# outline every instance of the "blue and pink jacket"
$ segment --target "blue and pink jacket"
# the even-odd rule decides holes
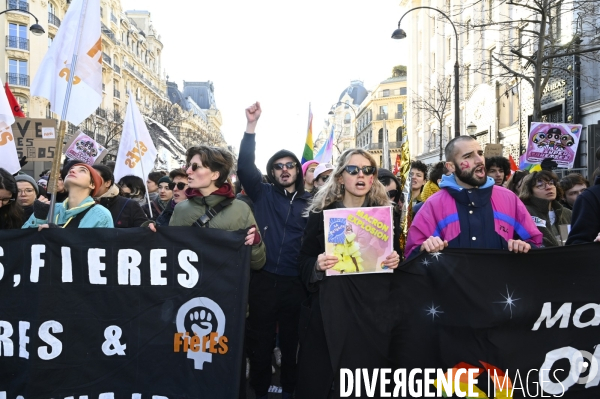
[[[415,217],[409,230],[405,252],[407,259],[416,248],[417,252],[422,243],[431,236],[437,236],[449,242],[451,247],[466,247],[456,243],[461,242],[466,243],[470,238],[460,236],[469,232],[461,232],[461,222],[459,218],[478,217],[478,223],[489,216],[489,221],[493,220],[493,231],[491,231],[491,222],[487,224],[490,228],[485,231],[485,239],[490,240],[490,236],[495,236],[500,241],[506,243],[517,235],[520,239],[538,247],[542,244],[542,235],[533,222],[527,210],[519,198],[509,190],[493,184],[493,179],[489,178],[485,185],[478,189],[465,189],[457,184],[454,175],[444,176],[440,185],[442,189],[427,200]],[[474,207],[469,209],[466,204],[459,204],[461,211],[459,212],[456,199],[460,191],[467,190],[464,197],[475,195],[469,193],[487,189],[491,189],[489,204],[477,204],[473,203]],[[463,225],[472,221],[463,220]],[[494,216],[486,214],[491,211]],[[455,190],[451,194],[450,190]]]

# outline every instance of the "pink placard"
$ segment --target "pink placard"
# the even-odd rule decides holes
[[[551,158],[557,163],[558,167],[567,168],[572,168],[573,166],[583,125],[551,123],[532,122],[526,153],[526,162],[534,164],[539,163],[546,158]]]

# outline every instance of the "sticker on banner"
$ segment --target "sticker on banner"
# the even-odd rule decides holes
[[[42,138],[45,139],[54,139],[56,138],[55,133],[55,129],[52,127],[43,127],[42,130]]]

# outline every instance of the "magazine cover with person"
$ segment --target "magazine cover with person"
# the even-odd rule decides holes
[[[393,252],[393,233],[392,208],[388,206],[380,207],[350,208],[324,210],[325,232],[325,249],[327,255],[335,255],[338,259],[338,263],[332,268],[327,270],[327,276],[362,273],[390,273],[394,271],[383,266],[382,262]]]

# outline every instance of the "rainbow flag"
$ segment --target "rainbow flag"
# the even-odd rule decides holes
[[[313,148],[312,127],[312,123],[313,117],[310,102],[309,104],[309,114],[308,121],[307,136],[303,153],[301,163],[303,164],[308,161],[313,159]]]
[[[519,169],[522,170],[526,170],[530,172],[538,171],[542,171],[540,164],[533,164],[526,162],[526,154],[524,154],[520,156],[519,161]]]

